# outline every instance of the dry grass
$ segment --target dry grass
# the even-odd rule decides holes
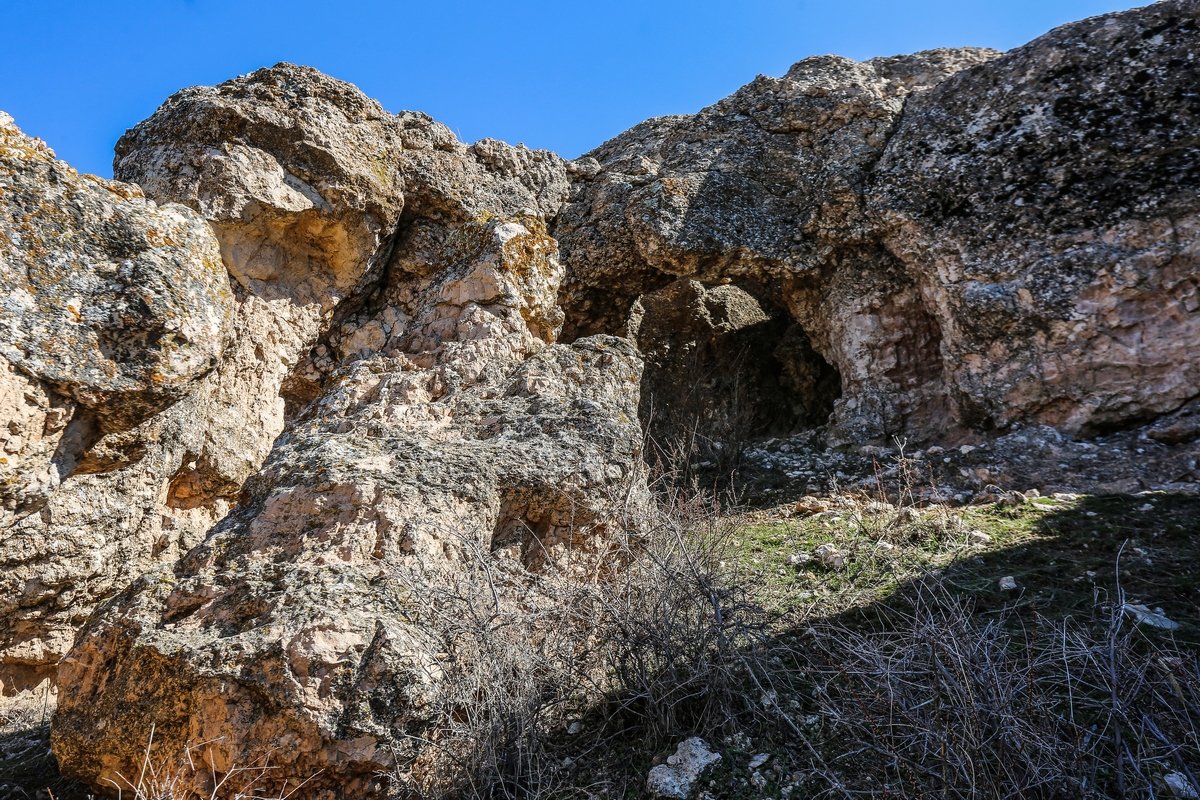
[[[809,568],[816,582],[798,582],[747,557],[746,522],[676,488],[663,491],[651,525],[619,555],[626,568],[590,583],[557,572],[500,574],[490,554],[477,550],[458,579],[447,584],[443,575],[410,589],[424,599],[420,619],[440,677],[442,729],[433,737],[442,756],[423,784],[406,774],[399,784],[429,797],[526,798],[639,797],[650,761],[689,735],[706,735],[730,756],[708,781],[715,797],[808,796],[926,798],[1111,798],[1172,796],[1167,784],[1200,786],[1200,665],[1190,645],[1132,622],[1118,575],[1109,594],[1097,585],[1086,604],[1072,594],[1059,607],[1031,592],[981,604],[963,587],[983,552],[967,541],[968,532],[988,521],[976,511],[916,507],[914,493],[840,499],[823,533],[846,545],[847,568]],[[997,511],[991,557],[1036,560],[1044,540],[1025,534],[1026,521],[1013,511],[1012,542]],[[756,752],[772,754],[771,766],[758,773],[740,767]],[[1043,514],[1051,505],[1034,503],[1030,513]]]
[[[548,564],[536,575],[463,539],[464,565],[453,573],[402,575],[432,681],[434,714],[443,723],[420,742],[433,759],[408,765],[394,777],[402,791],[437,797],[536,798],[582,792],[576,766],[610,747],[612,736],[651,750],[670,744],[681,730],[711,730],[754,711],[773,713],[744,691],[747,678],[761,686],[762,697],[773,691],[773,669],[759,658],[772,633],[771,618],[734,576],[728,524],[708,507],[678,497],[609,558],[623,568],[606,570],[591,582]]]
[[[700,789],[720,798],[813,797],[970,798],[1161,798],[1200,786],[1200,660],[1185,636],[1139,626],[1123,609],[1154,596],[1181,618],[1194,591],[1194,506],[1136,499],[1120,514],[1114,501],[1018,501],[989,510],[918,507],[914,492],[821,500],[801,518],[738,514],[664,480],[657,502],[590,572],[546,559],[536,573],[490,551],[477,536],[459,536],[460,563],[452,570],[415,569],[396,576],[409,600],[414,659],[427,670],[422,714],[436,723],[416,734],[391,779],[395,794],[408,798],[642,798],[648,766],[690,735],[704,736],[726,756]],[[150,741],[141,772],[113,790],[136,800],[204,800],[180,792],[196,775],[156,768]],[[266,761],[208,778],[208,799],[304,797],[302,786],[283,795],[255,793],[271,766]],[[833,543],[847,556],[842,567],[788,563],[784,554],[815,549]],[[996,569],[1015,571],[1023,589],[1006,594],[995,587]],[[992,536],[987,549],[968,543],[968,533],[982,527]],[[746,766],[758,753],[771,756],[764,768]]]
[[[815,684],[811,697],[826,727],[828,746],[837,748],[838,784],[903,797],[1023,798],[1028,797],[1154,797],[1162,794],[1164,775],[1179,773],[1195,786],[1200,763],[1200,665],[1195,654],[1130,622],[1121,612],[1122,601],[1097,601],[1094,618],[1081,620],[1035,617],[1027,622],[1010,610],[984,616],[934,577],[911,586],[905,599],[883,610],[873,630],[859,630],[830,620],[811,628],[803,640]]]

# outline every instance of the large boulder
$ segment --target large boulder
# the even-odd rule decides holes
[[[4,124],[5,156],[15,176],[11,192],[0,245],[16,247],[0,268],[13,271],[12,286],[37,280],[38,290],[12,295],[2,317],[12,361],[0,372],[0,407],[8,418],[0,464],[4,570],[0,577],[0,691],[7,693],[45,681],[93,609],[155,563],[171,563],[196,544],[235,505],[245,480],[259,468],[288,421],[315,397],[344,354],[370,353],[381,333],[402,331],[390,300],[366,301],[381,292],[407,291],[382,281],[387,264],[404,261],[403,272],[433,272],[455,226],[497,213],[552,215],[567,193],[565,162],[551,154],[486,140],[469,147],[424,114],[391,116],[353,87],[307,68],[281,64],[222,84],[183,90],[121,139],[114,167],[121,184],[78,176],[41,145]],[[220,306],[203,295],[207,281],[222,291]],[[219,327],[202,336],[201,328],[220,313]],[[544,325],[557,326],[557,308],[548,308]]]
[[[5,573],[0,578],[0,606],[6,611],[0,633],[0,683],[27,686],[50,675],[92,609],[155,563],[171,563],[198,542],[235,502],[244,480],[258,468],[285,425],[285,381],[328,323],[333,308],[383,260],[402,205],[394,166],[385,168],[390,117],[353,88],[309,70],[286,68],[229,82],[216,89],[184,90],[120,141],[115,174],[139,186],[75,178],[93,194],[130,196],[124,215],[89,227],[133,253],[139,226],[149,228],[159,245],[149,256],[183,258],[188,240],[165,225],[187,223],[205,246],[161,278],[142,276],[157,263],[145,257],[124,264],[128,280],[104,285],[118,303],[145,302],[160,285],[193,317],[212,312],[213,303],[189,288],[203,276],[222,287],[222,330],[202,340],[211,373],[183,388],[160,378],[149,389],[173,389],[174,406],[160,403],[131,418],[135,402],[99,402],[102,408],[125,413],[119,425],[103,418],[90,429],[77,422],[60,435],[71,445],[83,439],[88,451],[71,479],[47,492],[36,515],[25,514],[5,533]],[[162,358],[178,369],[188,366],[181,335],[146,336],[144,360],[171,345]],[[98,309],[106,294],[93,301],[80,284],[90,273],[73,268],[67,275],[73,291],[64,291],[59,315],[78,313],[78,295]],[[34,189],[57,193],[69,168],[57,166],[28,178]],[[58,236],[59,245],[77,261],[96,260],[85,241]],[[72,208],[57,195],[34,216],[50,224]],[[306,192],[296,175],[317,178],[328,199]],[[126,313],[147,330],[157,324],[155,314]],[[336,144],[338,158],[320,159],[322,142]],[[57,424],[54,407],[41,412]],[[139,199],[143,191],[161,206]],[[130,332],[129,353],[139,340]]]
[[[0,325],[0,355],[16,370],[84,410],[95,422],[96,433],[125,430],[172,404],[215,366],[229,338],[233,313],[232,293],[212,235],[203,221],[186,209],[147,202],[137,187],[82,176],[57,159],[45,144],[22,134],[8,115],[0,116],[0,280],[5,288]]]
[[[160,415],[173,453],[153,475],[168,515],[213,523],[238,506],[177,564],[148,572],[95,615],[60,668],[59,685],[73,688],[61,697],[53,741],[64,771],[100,786],[119,782],[145,755],[134,743],[155,730],[156,758],[179,767],[189,759],[187,747],[216,736],[229,747],[207,747],[190,779],[201,793],[210,777],[273,752],[279,786],[320,773],[305,790],[370,792],[421,719],[421,664],[414,664],[409,619],[396,601],[406,569],[451,569],[463,536],[523,569],[600,563],[623,510],[637,505],[643,483],[636,402],[640,362],[631,346],[614,338],[554,346],[563,318],[556,301],[563,271],[546,225],[567,194],[566,164],[555,155],[487,140],[466,147],[445,127],[418,113],[388,115],[348,86],[308,69],[283,64],[212,88],[187,89],[121,140],[116,171],[159,197],[190,205],[211,221],[236,284],[238,337],[228,359],[202,388],[178,406],[189,416]]]
[[[870,204],[883,223],[885,245],[903,262],[940,329],[945,377],[962,418],[976,428],[1002,428],[1021,420],[1051,425],[1068,433],[1095,433],[1138,424],[1179,407],[1200,393],[1200,290],[1197,278],[1200,261],[1200,6],[1189,0],[1169,0],[1146,8],[1066,25],[978,69],[956,75],[929,92],[911,98],[878,166]]]
[[[404,200],[397,164],[402,145],[392,116],[354,87],[308,68],[282,64],[211,87],[192,87],[171,96],[153,116],[126,133],[117,144],[113,174],[142,186],[147,195],[185,204],[202,214],[216,229],[229,271],[242,287],[270,301],[279,298],[326,311],[361,285],[372,269],[380,267],[381,246],[394,234]]]

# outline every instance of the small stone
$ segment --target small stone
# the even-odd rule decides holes
[[[1174,797],[1186,800],[1194,800],[1200,797],[1200,793],[1184,773],[1176,772],[1172,772],[1165,775],[1163,779],[1169,789]]]
[[[1000,590],[1005,591],[1012,591],[1017,589],[1017,584],[1013,576],[1005,576],[1000,579],[998,583]]]
[[[770,754],[765,753],[761,753],[756,755],[749,761],[748,768],[751,770],[756,770],[763,766],[770,758]]]
[[[846,554],[831,544],[827,543],[819,546],[813,552],[813,557],[827,569],[835,570],[839,570],[845,567],[846,561]]]
[[[968,544],[973,545],[984,545],[989,543],[992,541],[992,537],[988,534],[982,531],[975,529],[968,532],[967,537]]]
[[[712,751],[704,740],[698,737],[691,737],[682,742],[664,764],[657,765],[650,770],[647,780],[647,788],[652,796],[685,800],[691,793],[697,780],[709,766],[721,760],[721,755]]]
[[[1175,630],[1180,628],[1180,624],[1168,618],[1161,607],[1152,610],[1146,605],[1125,604],[1122,609],[1133,617],[1137,623],[1165,630]]]

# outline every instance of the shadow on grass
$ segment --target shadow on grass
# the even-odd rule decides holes
[[[813,735],[825,759],[818,770],[809,760],[802,770],[822,775],[807,788],[832,797],[870,791],[896,797],[1011,798],[1120,798],[1187,797],[1200,783],[1200,560],[1200,497],[1161,494],[1028,500],[1012,506],[964,509],[963,520],[992,537],[993,550],[972,554],[969,550],[930,574],[904,580],[883,598],[824,618],[805,620],[800,629],[783,633],[775,646],[795,655],[795,671],[806,678],[795,686],[804,711],[821,721]],[[1138,620],[1130,606],[1157,613],[1155,626]]]
[[[61,777],[56,762],[50,751],[50,722],[43,720],[32,720],[25,724],[12,726],[0,733],[0,800],[87,800],[92,796],[85,786]]]
[[[1113,600],[1120,585],[1127,603],[1161,607],[1168,617],[1181,623],[1178,638],[1194,645],[1200,642],[1200,497],[1167,494],[1083,496],[1073,504],[1061,508],[1050,499],[1035,499],[1014,507],[994,509],[987,515],[965,511],[965,519],[987,529],[1009,520],[1025,522],[1032,536],[1012,547],[958,559],[944,573],[945,584],[973,598],[980,612],[1002,608],[1026,610],[1057,618],[1090,616],[1097,604]],[[1018,589],[1006,591],[999,587],[1001,577],[1013,577]]]
[[[696,680],[670,731],[650,735],[645,720],[657,713],[626,693],[578,720],[585,733],[547,732],[554,763],[577,763],[554,782],[571,787],[551,796],[514,791],[510,797],[643,797],[646,771],[689,735],[706,735],[724,756],[703,790],[715,798],[886,796],[900,798],[1132,797],[1169,796],[1164,776],[1200,771],[1200,674],[1194,664],[1200,641],[1200,497],[1159,495],[1034,498],[1016,505],[955,509],[967,525],[992,536],[989,550],[966,549],[938,571],[939,597],[955,601],[937,608],[927,620],[916,613],[928,606],[927,579],[905,579],[884,596],[835,615],[813,616],[733,657],[761,673],[734,699],[732,682],[717,697],[704,681],[706,675],[729,676],[706,652],[703,663],[680,671]],[[1181,626],[1172,632],[1145,628],[1119,612],[1119,685],[1129,688],[1128,700],[1103,698],[1107,678],[1071,672],[1066,681],[1037,648],[1023,649],[1040,631],[1069,618],[1079,631],[1068,672],[1094,658],[1086,646],[1105,645],[1120,585],[1126,603],[1156,608]],[[34,797],[82,800],[86,792],[59,779],[47,747],[48,728],[41,724],[0,736],[0,800]],[[1124,785],[1108,773],[1119,771],[1118,760],[1074,766],[1069,761],[1110,742],[1114,728],[1104,702],[1121,714],[1120,724],[1144,736],[1163,702],[1181,704],[1184,721],[1159,726],[1167,745],[1128,737]],[[1081,782],[1037,778],[1056,769]],[[771,757],[761,770],[747,766],[762,753]],[[791,721],[783,725],[770,707],[783,709]],[[1003,577],[1014,578],[1016,589],[999,588]],[[1069,697],[1063,692],[1088,692],[1088,698]],[[1077,709],[1081,721],[1062,722]]]

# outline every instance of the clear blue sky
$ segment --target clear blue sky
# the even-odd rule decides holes
[[[696,111],[761,74],[778,75],[802,57],[831,52],[861,59],[943,46],[978,45],[1009,49],[1067,21],[1145,3],[1116,0],[833,0],[611,0],[607,2],[518,2],[247,0],[4,0],[0,55],[0,104],[26,132],[41,137],[80,170],[110,176],[113,144],[123,131],[147,116],[173,92],[187,85],[210,84],[283,60],[307,64],[354,83],[390,110],[421,109],[447,124],[467,142],[486,136],[548,148],[573,158],[648,116]]]

